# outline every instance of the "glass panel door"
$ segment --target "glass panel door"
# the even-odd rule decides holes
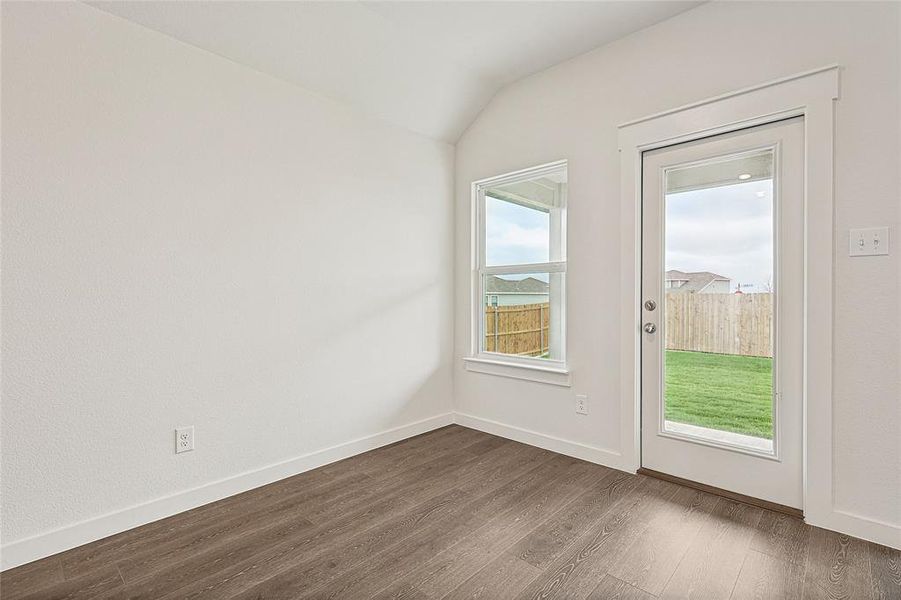
[[[800,117],[644,152],[642,162],[641,391],[641,461],[644,468],[795,508],[802,506],[804,230],[804,122]]]
[[[665,169],[664,331],[664,431],[767,452],[773,451],[774,347],[774,148],[766,148]]]

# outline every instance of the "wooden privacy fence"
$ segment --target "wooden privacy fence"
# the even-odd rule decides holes
[[[772,357],[773,313],[773,293],[749,294],[720,294],[672,293],[666,295],[666,317],[665,332],[667,349],[751,356]]]
[[[549,303],[502,306],[485,306],[485,351],[528,356],[539,356],[549,351]]]

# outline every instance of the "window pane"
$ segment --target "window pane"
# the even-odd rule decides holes
[[[488,275],[483,278],[484,334],[482,350],[487,352],[558,360],[562,360],[561,336],[562,326],[560,319],[561,293],[564,274],[559,273],[534,273],[509,275]]]
[[[772,150],[749,155],[721,158],[667,172],[665,244],[665,429],[671,431],[765,451],[772,451],[773,421],[774,194]]]
[[[549,261],[549,212],[519,205],[492,197],[486,195],[486,266],[545,263]]]
[[[566,170],[562,169],[557,172],[526,180],[490,187],[485,190],[485,241],[486,251],[485,264],[489,266],[544,263],[563,260],[562,223],[562,211],[565,199]]]

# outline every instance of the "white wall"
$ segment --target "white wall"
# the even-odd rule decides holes
[[[2,531],[5,566],[104,534],[330,459],[451,421],[453,148],[366,117],[303,90],[79,3],[2,3],[2,330]],[[174,455],[174,426],[196,425],[197,451]],[[307,454],[427,419],[432,420],[311,457]]]
[[[899,154],[899,74],[899,29],[901,5],[894,3],[710,3],[517,83],[500,92],[458,142],[456,178],[456,322],[455,405],[458,412],[475,418],[468,421],[617,465],[620,448],[620,290],[618,285],[620,264],[620,166],[617,150],[617,124],[745,87],[833,63],[842,64],[842,97],[835,110],[835,291],[834,408],[834,509],[883,529],[886,536],[897,536],[901,522],[901,315],[899,276],[901,257]],[[563,158],[569,159],[568,346],[573,388],[521,381],[465,371],[460,359],[469,349],[470,183],[474,180]],[[892,225],[897,243],[891,257],[851,259],[846,254],[849,227]],[[589,394],[590,416],[575,415],[575,394]]]

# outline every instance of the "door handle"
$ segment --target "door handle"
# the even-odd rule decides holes
[[[643,328],[646,333],[651,334],[655,333],[656,329],[656,325],[653,323],[648,322],[644,324]]]

